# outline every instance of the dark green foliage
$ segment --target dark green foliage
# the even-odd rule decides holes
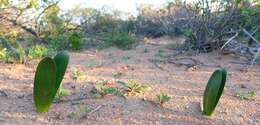
[[[130,49],[136,44],[136,40],[135,37],[134,37],[126,32],[119,32],[112,34],[112,37],[110,42],[114,45],[118,47],[118,48],[125,49]]]
[[[116,87],[110,86],[105,85],[101,83],[97,83],[99,84],[96,84],[94,90],[92,90],[92,94],[93,93],[95,97],[100,98],[102,98],[106,96],[107,95],[112,94],[116,95],[119,91]]]
[[[59,53],[53,59],[49,57],[44,58],[38,65],[35,76],[34,83],[34,88],[33,92],[34,98],[34,102],[36,107],[36,111],[39,112],[47,112],[51,104],[54,99],[59,88],[62,80],[63,78],[68,64],[69,58],[67,51],[63,51]]]
[[[56,92],[58,90],[63,79],[65,72],[66,71],[69,60],[69,56],[67,51],[63,51],[59,53],[54,57],[54,60],[56,64],[57,68],[56,79],[56,85],[55,83]]]
[[[82,38],[79,33],[76,33],[76,32],[72,34],[69,39],[71,43],[73,51],[74,50],[78,50],[80,46],[81,38]]]
[[[203,102],[203,113],[206,115],[211,116],[215,109],[216,105],[217,105],[220,98],[224,89],[225,84],[226,80],[227,71],[224,69],[220,69],[222,70],[216,70],[212,75],[209,80],[204,93]]]
[[[54,60],[48,57],[46,57],[39,63],[36,72],[34,82],[34,90],[33,88],[34,102],[36,107],[36,111],[39,112],[47,112],[56,94],[56,76],[57,68],[55,63]]]
[[[47,56],[48,49],[44,46],[42,45],[38,45],[34,46],[28,49],[28,57],[32,59],[39,58],[43,58],[41,57]]]

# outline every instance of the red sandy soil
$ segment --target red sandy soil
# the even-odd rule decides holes
[[[174,55],[178,52],[167,48],[170,44],[180,41],[180,39],[159,38],[159,39],[146,40],[150,43],[142,43],[134,49],[125,51],[115,48],[110,48],[99,51],[93,49],[76,52],[70,52],[70,63],[63,82],[63,86],[72,92],[69,96],[63,97],[52,105],[48,113],[36,113],[35,110],[32,97],[34,73],[39,60],[29,61],[26,65],[10,64],[0,64],[0,125],[31,125],[41,124],[74,125],[128,125],[167,125],[182,124],[195,125],[199,124],[204,125],[260,125],[260,66],[250,66],[243,64],[244,59],[230,55],[222,55],[218,52],[199,54],[192,52],[186,52],[182,54]],[[225,89],[218,105],[212,117],[207,117],[202,115],[200,107],[204,90],[208,79],[213,71],[220,67],[226,67],[228,70],[228,77]],[[99,99],[92,96],[91,91],[96,83],[104,81],[113,83],[117,80],[127,81],[130,80],[135,80],[141,83],[151,86],[152,89],[142,94],[135,96],[129,96],[124,98],[113,95]],[[168,93],[172,98],[163,108],[156,104],[156,95],[162,91]],[[235,96],[240,91],[256,91],[256,96],[251,100],[243,100]],[[75,68],[79,69],[85,73],[86,77],[76,82],[72,80],[72,73]],[[197,65],[190,59],[193,59],[203,63],[205,65]],[[123,75],[119,77],[114,77],[119,71]],[[90,111],[86,112],[87,107]]]

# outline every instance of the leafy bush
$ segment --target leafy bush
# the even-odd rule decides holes
[[[8,53],[6,48],[4,48],[0,50],[0,60],[4,61],[4,62],[8,61]]]
[[[47,56],[48,52],[48,50],[45,46],[41,45],[35,45],[37,46],[33,46],[32,48],[29,48],[28,53],[28,57],[32,59],[37,58],[41,58],[45,56]]]
[[[126,32],[115,32],[117,33],[113,33],[111,38],[109,42],[111,42],[111,43],[119,48],[124,49],[130,49],[135,45],[136,45],[137,40],[136,39],[133,35],[131,35]]]
[[[73,51],[74,50],[79,50],[80,48],[81,41],[82,37],[79,33],[75,32],[69,37],[69,39],[71,43]]]

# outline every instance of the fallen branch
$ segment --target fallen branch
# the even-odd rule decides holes
[[[257,43],[260,43],[257,39],[252,36],[247,30],[243,28],[243,32],[247,35],[253,40]]]
[[[236,34],[229,39],[228,40],[221,48],[222,51],[224,47],[234,39],[238,36],[239,33],[237,32]]]

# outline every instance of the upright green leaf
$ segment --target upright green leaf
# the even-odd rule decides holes
[[[55,64],[56,62],[57,69],[56,78],[56,82],[55,87],[57,93],[57,89],[58,90],[63,79],[64,75],[66,71],[69,60],[69,56],[67,51],[63,51],[59,53],[54,57]]]
[[[213,113],[218,102],[221,96],[225,85],[227,72],[226,71],[225,69],[220,69],[222,70],[216,70],[212,75],[209,80],[204,93],[203,102],[203,112],[204,114],[209,116]]]
[[[57,70],[55,62],[51,58],[47,57],[46,57],[38,64],[35,76],[34,83],[33,93],[34,101],[36,107],[36,111],[39,112],[47,112],[56,94],[55,88],[56,78],[56,74]]]

